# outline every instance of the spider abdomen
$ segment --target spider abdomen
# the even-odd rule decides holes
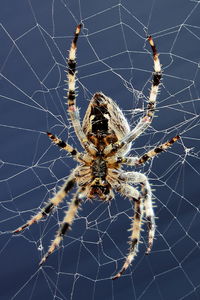
[[[113,144],[120,140],[124,135],[130,132],[130,128],[126,119],[122,112],[116,103],[110,98],[105,95],[101,92],[99,92],[94,94],[90,102],[83,121],[82,127],[85,134],[88,140],[95,145],[95,146],[99,151],[103,151],[109,144]],[[131,148],[127,145],[127,149]]]

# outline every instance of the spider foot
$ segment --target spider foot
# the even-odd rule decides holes
[[[15,230],[14,229],[13,234],[17,234],[24,230],[25,228],[29,227],[33,224],[37,222],[43,218],[45,215],[46,217],[47,211],[48,213],[53,206],[51,202],[50,204],[49,204],[45,207],[44,211],[39,212],[38,214],[32,217],[32,219],[31,219],[26,223]]]
[[[156,227],[155,223],[155,219],[154,215],[149,215],[151,216],[147,216],[147,221],[148,237],[148,243],[147,248],[145,254],[148,255],[150,253],[153,246],[153,242],[154,240]]]
[[[75,34],[79,34],[83,25],[82,23],[81,23],[77,25]]]
[[[131,263],[133,259],[133,255],[132,254],[128,255],[128,256],[123,266],[119,272],[113,277],[112,276],[112,280],[114,280],[120,278],[121,276],[127,269]]]
[[[113,277],[112,276],[112,280],[119,279],[117,278],[121,277],[121,275],[125,272],[132,262],[136,254],[136,251],[135,246],[137,242],[138,241],[134,240],[130,243],[132,244],[131,247],[130,251],[120,271]]]
[[[22,226],[13,231],[13,234],[17,234],[21,232],[27,227],[29,226],[29,223],[27,223]]]
[[[45,263],[47,259],[55,250],[59,245],[62,239],[62,238],[63,237],[59,236],[57,237],[56,237],[49,249],[47,253],[44,255],[39,264],[39,266],[40,266]]]
[[[154,42],[152,36],[147,36],[147,40],[148,40],[151,46],[154,46]]]
[[[53,253],[49,251],[43,256],[43,257],[40,262],[39,265],[40,266],[44,264],[49,256]]]
[[[26,228],[37,222],[38,219],[39,221],[38,215],[36,219],[36,217],[32,219],[26,223],[15,230],[14,229],[13,234],[17,234],[21,232]]]
[[[148,255],[150,254],[148,253],[150,253],[152,249],[153,243],[149,243],[149,244],[146,250],[145,254]]]
[[[153,246],[153,242],[155,234],[155,225],[149,234],[149,237],[148,244],[145,254],[148,255],[151,251]]]
[[[112,280],[115,280],[121,277],[121,275],[125,272],[126,268],[124,267],[120,270],[122,271],[119,271],[113,278],[112,276]]]

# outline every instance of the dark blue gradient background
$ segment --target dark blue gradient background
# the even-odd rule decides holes
[[[0,299],[31,300],[39,299],[70,300],[84,299],[91,300],[118,300],[122,299],[153,300],[181,299],[194,300],[200,299],[200,267],[199,230],[200,224],[199,201],[199,147],[200,75],[199,71],[200,47],[200,1],[178,0],[121,1],[61,0],[53,1],[23,0],[19,1],[3,0],[0,3],[0,115],[0,134],[1,138],[0,163]],[[115,100],[124,110],[131,125],[135,125],[140,114],[134,115],[133,108],[142,109],[148,95],[153,66],[150,48],[146,41],[146,35],[152,34],[158,47],[164,74],[158,101],[158,110],[151,128],[134,143],[131,155],[138,155],[180,133],[182,139],[166,153],[162,154],[140,169],[148,175],[153,188],[156,205],[157,227],[153,250],[149,257],[145,256],[146,230],[142,234],[142,243],[138,254],[132,265],[120,280],[113,281],[109,278],[120,268],[127,252],[130,221],[133,211],[129,201],[117,195],[110,205],[98,201],[84,203],[72,230],[64,240],[60,250],[52,255],[45,266],[39,269],[38,264],[54,235],[67,207],[66,202],[45,221],[33,226],[20,235],[14,236],[10,233],[34,214],[62,183],[64,179],[76,165],[71,158],[51,144],[46,135],[46,131],[51,131],[82,150],[67,118],[66,107],[64,99],[65,61],[75,27],[80,22],[84,23],[78,46],[78,96],[77,103],[82,117],[92,94],[96,91],[102,91]]]

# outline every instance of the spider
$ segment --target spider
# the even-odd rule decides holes
[[[128,198],[132,201],[134,208],[134,213],[131,226],[130,247],[124,263],[121,269],[112,279],[117,279],[124,273],[132,262],[137,253],[140,239],[141,228],[143,219],[147,222],[148,240],[146,254],[150,253],[153,243],[156,228],[153,208],[152,203],[152,194],[150,185],[147,176],[139,172],[126,172],[122,169],[122,165],[125,165],[137,167],[143,164],[161,152],[167,150],[179,137],[179,135],[149,151],[140,157],[131,157],[127,155],[131,148],[132,142],[142,134],[150,125],[154,116],[156,105],[156,100],[162,75],[161,65],[155,44],[151,36],[147,37],[153,53],[154,69],[152,83],[148,100],[147,106],[143,115],[136,126],[131,130],[127,121],[121,110],[113,100],[100,92],[94,94],[87,108],[82,124],[79,115],[79,110],[76,104],[75,82],[76,80],[76,61],[77,41],[83,24],[79,24],[76,28],[69,52],[68,63],[68,89],[67,96],[69,117],[71,121],[78,139],[85,152],[80,152],[76,149],[51,133],[47,133],[52,142],[69,153],[80,164],[71,173],[57,193],[52,197],[39,213],[35,215],[26,223],[13,232],[18,233],[49,214],[54,208],[58,206],[72,188],[77,184],[77,190],[70,202],[62,223],[58,231],[47,252],[40,261],[40,265],[44,263],[49,256],[60,244],[64,236],[70,229],[80,207],[81,203],[85,198],[90,199],[99,198],[104,201],[110,201],[114,196],[113,190]],[[134,186],[134,184],[142,186],[139,192]]]

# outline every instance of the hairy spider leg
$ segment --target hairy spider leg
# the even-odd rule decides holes
[[[140,184],[141,186],[141,196],[144,202],[145,221],[147,222],[148,236],[148,244],[146,252],[146,254],[149,254],[152,248],[155,234],[156,227],[155,222],[155,217],[153,208],[152,197],[152,193],[150,185],[147,176],[141,173],[137,172],[124,172],[122,176],[125,181],[132,184]]]
[[[114,165],[114,163],[123,164],[131,166],[138,166],[144,164],[149,160],[156,156],[162,152],[164,152],[170,147],[177,141],[181,138],[180,137],[179,134],[168,141],[152,149],[138,158],[139,157],[117,157],[113,159],[111,158],[108,160],[111,161]]]
[[[74,196],[69,204],[68,211],[67,209],[66,214],[60,227],[56,235],[49,248],[48,252],[44,255],[39,264],[42,265],[47,259],[55,250],[59,245],[63,239],[64,235],[70,230],[73,222],[77,214],[78,210],[79,209],[81,200],[85,197],[84,190],[84,189],[83,187],[79,189],[78,189]]]
[[[150,159],[162,152],[167,150],[170,147],[177,141],[180,139],[180,136],[178,135],[174,137],[168,141],[149,151],[145,154],[140,157],[136,163],[136,165],[139,165],[143,164]]]
[[[146,254],[149,254],[151,251],[153,244],[155,233],[156,227],[155,220],[155,216],[153,208],[152,195],[152,194],[149,182],[146,177],[146,179],[141,184],[142,188],[141,191],[144,201],[145,220],[147,222],[148,238],[148,245],[146,250]]]
[[[48,132],[47,133],[47,134],[53,143],[62,149],[68,152],[76,161],[83,162],[86,164],[90,164],[92,160],[93,159],[89,157],[89,155],[82,153],[78,152],[78,150],[67,143],[60,139],[56,136]]]
[[[80,120],[79,110],[77,106],[76,105],[76,88],[75,84],[76,80],[76,61],[77,41],[81,30],[82,24],[79,24],[76,29],[73,41],[72,42],[71,47],[69,51],[68,66],[68,93],[67,97],[68,101],[68,111],[73,127],[78,138],[81,144],[90,154],[94,154],[95,155],[97,151],[93,144],[89,142],[84,132],[83,131]]]
[[[51,133],[47,132],[48,137],[50,138],[52,142],[61,148],[70,153],[73,157],[73,158],[77,160],[79,155],[80,155],[80,154],[76,148],[73,148],[73,147],[62,140],[60,139],[56,136]]]
[[[152,203],[152,195],[151,188],[149,182],[147,178],[144,174],[137,172],[125,172],[119,176],[119,179],[123,180],[127,185],[127,183],[136,184],[141,184],[142,188],[141,190],[141,194],[138,198],[140,200],[140,204],[137,204],[143,207],[143,201],[144,203],[144,210],[147,223],[148,231],[148,246],[146,252],[147,255],[151,250],[155,233],[156,226],[155,223],[155,218]],[[131,247],[127,256],[124,264],[121,270],[114,278],[115,279],[120,277],[122,273],[126,270],[133,260],[137,252],[137,251],[134,250],[138,248],[138,243],[136,243],[134,239],[136,237],[134,236],[139,237],[140,233],[139,234],[137,230],[141,231],[141,224],[139,228],[139,230],[137,226],[134,226],[134,220],[133,222],[131,240]],[[127,193],[126,189],[124,193],[127,197]],[[133,245],[137,245],[137,248],[134,248]],[[136,217],[138,221],[138,215],[137,215],[133,217]],[[139,239],[137,239],[137,242],[139,242]],[[134,197],[134,199],[137,199],[135,196]],[[142,211],[142,216],[143,214],[143,209]],[[129,195],[130,197],[130,193],[129,191]],[[141,210],[140,213],[141,215]]]
[[[154,68],[152,84],[148,100],[146,112],[144,117],[140,119],[139,123],[136,126],[132,131],[119,141],[113,144],[107,146],[104,151],[104,154],[108,156],[112,155],[118,151],[122,148],[122,153],[123,151],[123,146],[128,144],[126,143],[130,143],[137,138],[148,128],[151,123],[155,113],[157,95],[158,95],[159,86],[162,76],[161,63],[160,65],[159,55],[157,52],[157,50],[153,40],[151,36],[148,37],[148,38],[153,54]]]
[[[140,235],[142,227],[142,221],[144,209],[143,206],[143,202],[139,192],[136,189],[129,185],[126,185],[126,188],[122,188],[120,191],[121,194],[132,198],[134,202],[134,214],[132,223],[130,231],[132,232],[131,236],[130,237],[130,248],[128,254],[122,267],[120,271],[113,277],[111,278],[114,280],[120,277],[125,272],[132,262],[137,254],[138,250],[138,246],[140,241]]]
[[[75,177],[72,175],[71,175],[60,189],[55,195],[54,197],[49,200],[47,204],[43,207],[39,213],[34,216],[26,223],[17,229],[12,232],[15,234],[19,233],[22,231],[27,227],[28,227],[42,219],[44,217],[48,215],[53,209],[55,207],[59,205],[67,194],[73,187],[75,183]]]

